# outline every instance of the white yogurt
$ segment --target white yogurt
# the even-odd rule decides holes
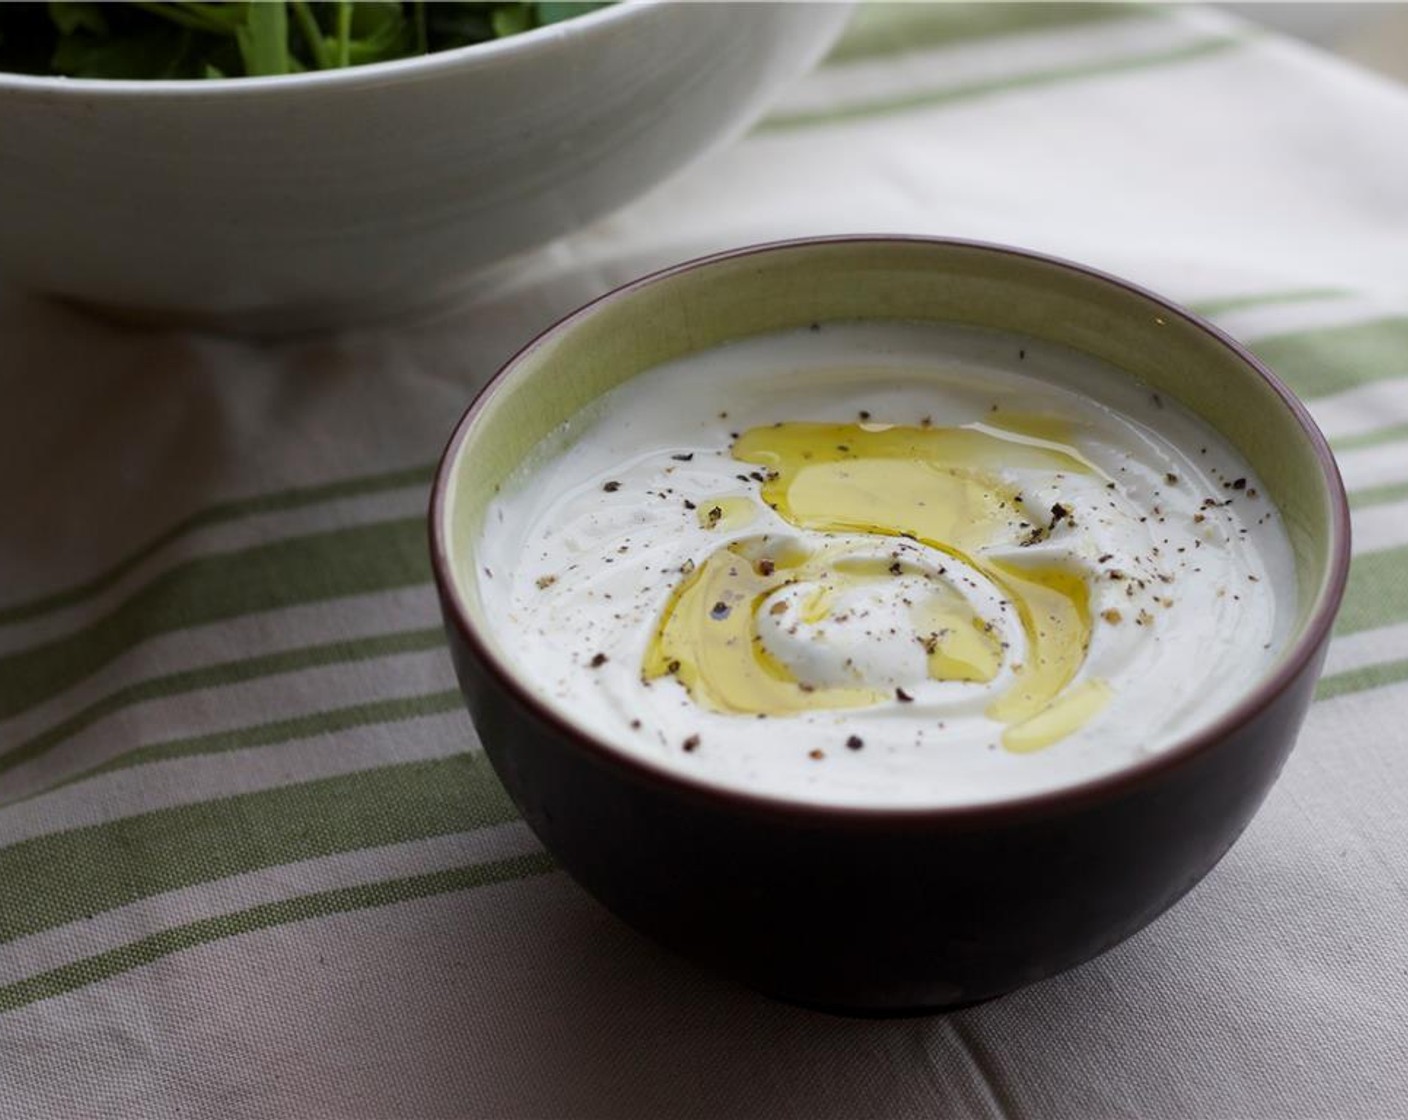
[[[544,443],[491,505],[479,549],[478,581],[494,639],[532,689],[571,722],[629,753],[709,783],[760,794],[828,804],[919,807],[987,802],[1057,788],[1133,764],[1217,718],[1266,672],[1283,648],[1296,611],[1293,557],[1277,514],[1245,460],[1192,414],[1087,356],[1008,334],[916,324],[827,324],[819,329],[750,339],[679,360],[643,374],[603,398]],[[886,463],[852,461],[864,446],[961,430],[954,445],[1011,448],[1010,460],[947,471],[950,501],[985,502],[985,528],[960,547],[855,525],[817,529],[829,516],[825,492],[811,495],[812,525],[776,498],[773,467],[735,458],[735,450],[802,431],[803,421],[853,427],[856,445],[834,466],[849,487],[874,484],[877,510],[894,501]],[[677,641],[662,652],[661,628],[682,585],[716,577],[730,587],[713,607],[720,630],[681,622],[679,635],[738,633],[771,668],[745,688],[723,671],[712,691]],[[1088,625],[1056,692],[1013,717],[1041,665],[1056,665],[1053,641],[1016,594],[1031,572],[1055,573]],[[812,708],[753,710],[749,689]],[[1076,470],[1053,464],[1058,442],[1083,460]]]

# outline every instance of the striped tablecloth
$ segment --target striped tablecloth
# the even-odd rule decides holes
[[[554,1116],[1357,1117],[1408,1115],[1408,90],[1195,8],[1156,11],[1050,5],[866,9],[828,65],[794,89],[756,132],[619,215],[485,283],[472,302],[435,322],[275,347],[205,337],[123,331],[9,291],[0,307],[0,1116]],[[834,1019],[773,1004],[679,961],[622,927],[557,870],[516,816],[480,753],[456,693],[427,576],[422,519],[432,462],[473,391],[514,347],[561,312],[649,268],[722,247],[781,236],[854,231],[936,232],[1015,243],[1097,264],[1191,303],[1249,342],[1305,396],[1336,447],[1353,496],[1357,557],[1320,697],[1285,775],[1242,842],[1198,890],[1152,927],[1092,964],[998,1002],[944,1018],[869,1023]]]

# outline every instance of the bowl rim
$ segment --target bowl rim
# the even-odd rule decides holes
[[[1028,819],[1121,796],[1210,751],[1261,714],[1310,666],[1327,640],[1345,590],[1350,562],[1350,511],[1340,472],[1328,442],[1304,404],[1270,368],[1230,335],[1201,316],[1142,286],[1104,271],[1057,256],[982,240],[897,234],[859,234],[773,240],[709,254],[654,271],[615,287],[555,321],[516,351],[478,391],[456,425],[437,466],[428,509],[431,566],[446,617],[498,687],[594,760],[634,781],[742,813],[849,824],[944,823]],[[534,693],[479,635],[469,615],[451,567],[448,545],[449,493],[472,428],[493,397],[533,353],[609,305],[625,301],[644,288],[723,263],[777,252],[804,251],[839,245],[910,245],[980,251],[1055,267],[1138,296],[1211,338],[1276,393],[1293,417],[1317,459],[1330,509],[1327,574],[1311,611],[1274,672],[1257,683],[1215,721],[1140,762],[1066,786],[980,802],[930,806],[882,806],[831,804],[757,793],[690,776],[631,753],[574,724]]]
[[[32,93],[52,97],[89,99],[99,96],[106,100],[147,100],[174,97],[180,99],[224,99],[271,96],[291,90],[317,92],[353,87],[365,88],[410,79],[430,78],[459,69],[467,54],[484,59],[487,64],[532,51],[556,41],[630,19],[647,10],[667,6],[671,0],[622,0],[554,23],[500,38],[420,55],[334,69],[306,71],[292,74],[191,79],[137,79],[73,78],[55,75],[35,75],[0,70],[0,92]]]

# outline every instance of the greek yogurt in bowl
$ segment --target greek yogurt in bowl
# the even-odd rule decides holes
[[[628,753],[715,786],[824,805],[907,808],[973,805],[1058,789],[1137,763],[1215,721],[1261,679],[1284,651],[1298,614],[1293,553],[1279,514],[1243,457],[1193,413],[1090,355],[1019,334],[942,324],[829,322],[729,343],[667,362],[606,393],[540,443],[489,504],[477,550],[477,582],[489,627],[535,695],[569,722]]]

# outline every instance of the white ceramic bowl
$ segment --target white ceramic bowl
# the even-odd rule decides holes
[[[175,318],[256,331],[318,328],[384,316],[434,299],[475,270],[562,235],[630,201],[701,153],[741,132],[762,113],[774,91],[815,63],[840,32],[849,5],[824,3],[680,3],[632,0],[512,38],[401,61],[294,76],[207,81],[104,81],[0,75],[0,272],[29,288],[144,317]]]

